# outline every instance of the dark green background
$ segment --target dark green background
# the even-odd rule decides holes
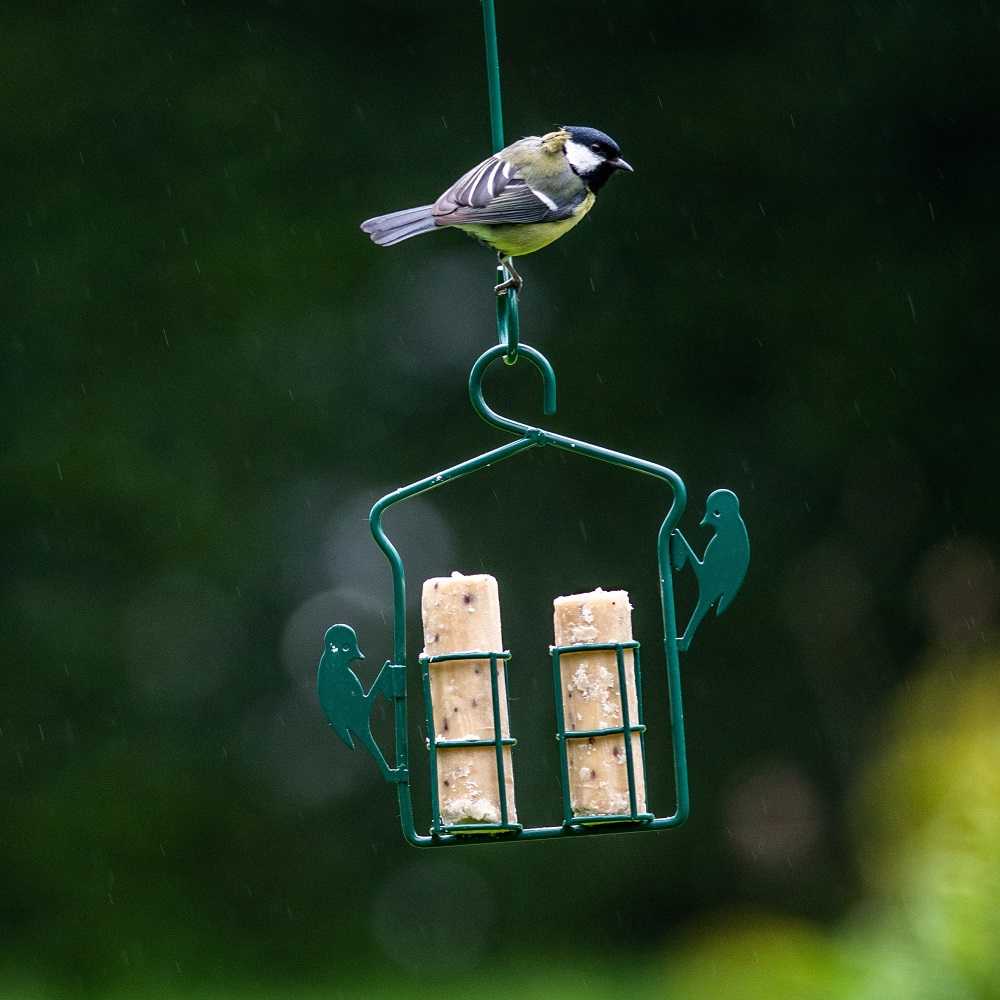
[[[354,625],[372,670],[391,654],[389,567],[367,534],[367,510],[381,494],[502,442],[471,410],[464,385],[473,360],[495,341],[490,253],[451,231],[381,251],[357,230],[364,217],[428,201],[490,150],[480,7],[475,3],[126,2],[8,3],[3,7],[2,113],[3,647],[0,707],[0,980],[54,990],[303,982],[369,989],[490,987],[523,977],[525,995],[556,995],[565,977],[675,968],[713,946],[686,943],[695,929],[734,919],[717,937],[723,951],[749,926],[808,928],[832,951],[880,895],[883,868],[866,857],[889,794],[859,795],[877,760],[908,744],[886,719],[943,645],[990,652],[997,605],[997,301],[1000,21],[993,3],[499,2],[497,10],[507,139],[570,122],[609,131],[636,170],[609,183],[590,219],[556,245],[523,261],[522,338],[545,351],[559,375],[560,408],[547,427],[672,466],[689,486],[685,532],[700,550],[703,499],[719,485],[739,493],[754,553],[744,590],[723,619],[707,619],[683,665],[693,803],[692,820],[676,833],[420,854],[401,840],[392,788],[327,728],[312,689],[324,628],[338,619]],[[651,794],[660,815],[672,809],[663,701],[654,541],[667,499],[657,485],[543,450],[390,512],[415,597],[425,575],[487,569],[499,577],[511,667],[519,809],[533,823],[559,816],[548,657],[553,596],[596,586],[629,589],[648,654]],[[525,364],[489,375],[487,394],[501,412],[541,421],[538,378]],[[1000,996],[1000,973],[935,957],[956,979],[915,976],[930,997]],[[798,969],[793,995],[764,983],[759,996],[853,996],[818,958],[797,967],[793,932],[774,967]],[[918,757],[904,768],[916,803],[938,802]],[[733,945],[732,981],[744,984],[759,947]],[[873,924],[865,934],[892,949],[897,931]],[[995,897],[969,935],[996,926]],[[988,733],[989,715],[955,732]],[[430,820],[419,780],[418,826]],[[666,996],[658,970],[643,989]],[[941,884],[965,884],[945,865]]]

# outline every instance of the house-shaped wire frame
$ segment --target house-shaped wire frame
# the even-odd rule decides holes
[[[739,523],[726,546],[717,545],[714,559],[698,560],[676,528],[687,502],[682,478],[664,466],[508,419],[494,412],[483,398],[482,381],[485,371],[496,359],[526,357],[542,375],[544,413],[555,413],[556,383],[551,365],[538,350],[513,340],[486,351],[473,366],[468,384],[474,409],[489,423],[516,437],[506,444],[388,494],[375,504],[369,517],[372,534],[390,562],[393,584],[394,618],[394,660],[388,661],[367,695],[346,663],[360,655],[352,629],[342,625],[330,627],[319,675],[320,700],[333,726],[351,746],[350,729],[376,757],[386,780],[397,784],[402,829],[407,840],[418,846],[438,846],[587,835],[674,827],[685,821],[689,811],[688,777],[678,651],[686,648],[700,619],[713,604],[719,613],[728,604],[744,577],[750,551],[734,494],[718,490],[711,497]],[[428,722],[433,820],[429,835],[416,832],[410,783],[406,691],[406,582],[402,559],[381,525],[384,512],[393,505],[525,451],[545,445],[656,477],[670,485],[673,499],[657,535],[657,547],[675,788],[675,810],[663,818],[640,810],[635,779],[641,765],[633,750],[633,733],[643,755],[641,707],[642,685],[637,642],[552,647],[562,761],[564,821],[561,825],[526,828],[508,819],[514,813],[506,796],[504,750],[515,742],[502,734],[498,663],[510,655],[503,651],[475,652],[475,657],[490,661],[495,739],[484,741],[443,741],[433,735],[428,668],[436,658],[420,657]],[[566,740],[588,734],[566,734],[560,698],[559,659],[564,654],[598,649],[617,652],[623,724],[614,730],[625,737],[631,808],[617,816],[574,817],[569,804]],[[500,822],[450,826],[441,821],[433,778],[439,749],[467,745],[495,747],[500,791]],[[677,638],[671,563],[679,569],[689,558],[699,579],[700,603],[683,637]],[[372,738],[369,724],[370,706],[378,688],[394,703],[395,745],[394,767],[389,767]],[[629,712],[624,661],[626,648],[634,659],[637,712]],[[721,540],[719,528],[709,547]],[[474,654],[462,653],[451,658],[468,658]],[[727,581],[721,590],[716,579]]]

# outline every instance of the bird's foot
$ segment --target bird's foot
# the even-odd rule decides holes
[[[505,296],[510,288],[520,293],[524,281],[514,268],[509,260],[501,260],[500,263],[510,276],[506,280],[495,286],[495,291],[498,297]]]

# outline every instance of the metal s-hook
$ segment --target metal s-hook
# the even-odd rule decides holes
[[[516,288],[510,288],[502,295],[497,295],[497,324],[499,344],[505,347],[504,361],[508,366],[516,363],[519,351],[519,329],[518,294]],[[506,279],[507,273],[502,263],[497,266],[497,280],[498,284]]]
[[[502,357],[508,362],[509,348],[508,344],[501,344],[484,352],[472,367],[469,380],[469,391],[473,407],[485,421],[505,431],[525,436],[533,436],[546,434],[531,426],[499,415],[487,404],[483,396],[482,381],[485,371],[492,362]],[[523,356],[530,360],[539,371],[543,380],[543,412],[548,416],[556,412],[556,377],[551,365],[542,353],[526,344],[520,344],[515,349],[518,356]]]

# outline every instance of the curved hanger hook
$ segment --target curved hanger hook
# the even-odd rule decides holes
[[[484,352],[473,366],[469,379],[469,391],[473,406],[482,418],[491,424],[512,433],[526,435],[536,430],[529,425],[503,417],[490,408],[483,397],[482,380],[485,371],[493,361],[508,355],[508,345],[501,344]],[[518,355],[529,359],[539,371],[543,380],[543,411],[547,416],[556,412],[556,377],[551,365],[541,352],[525,344],[519,344]]]

